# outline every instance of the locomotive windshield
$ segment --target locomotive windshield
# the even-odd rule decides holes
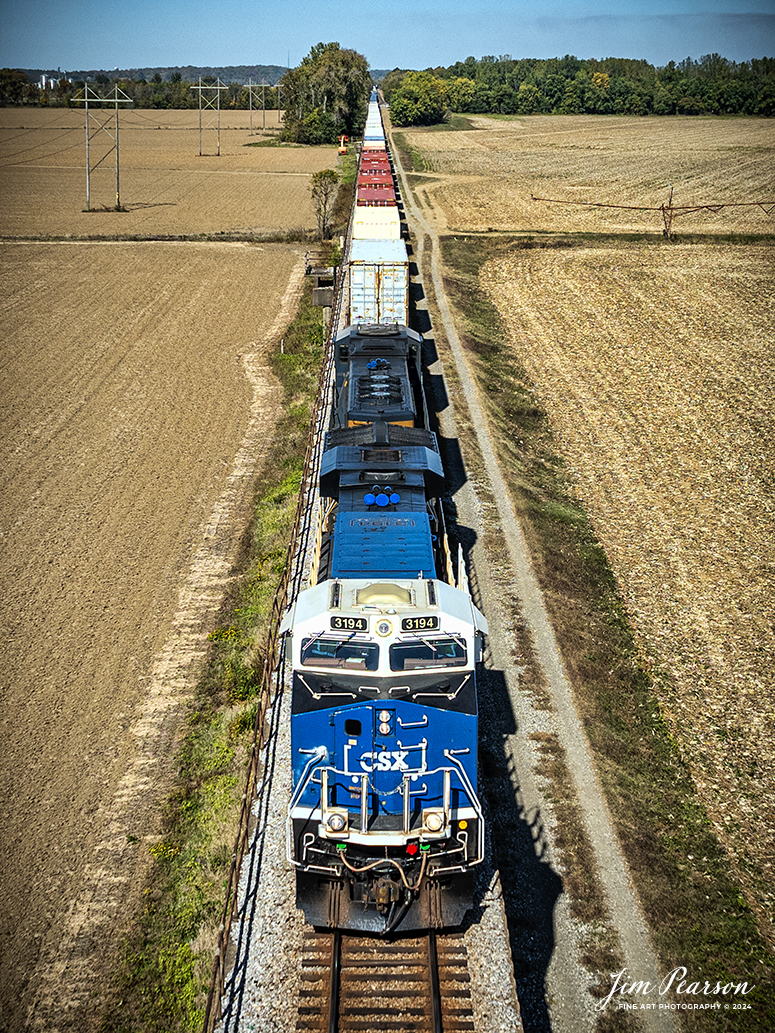
[[[390,645],[390,667],[392,671],[409,671],[443,667],[465,666],[467,662],[467,653],[464,642],[456,638],[447,637],[430,639],[431,638],[419,638]]]
[[[377,671],[379,659],[379,647],[376,643],[358,642],[317,636],[303,639],[301,649],[301,663],[305,666],[335,668],[364,671]]]

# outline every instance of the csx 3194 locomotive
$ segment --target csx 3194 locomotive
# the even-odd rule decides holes
[[[424,427],[424,406],[418,405],[420,336],[402,325],[349,326],[337,339],[337,406],[325,446],[319,483],[323,510],[316,563],[318,583],[301,593],[282,624],[292,662],[292,745],[293,785],[288,834],[289,859],[297,868],[297,901],[310,924],[378,932],[459,925],[472,900],[473,867],[483,860],[484,827],[477,792],[477,704],[475,666],[480,659],[486,622],[471,600],[461,556],[454,564],[449,553],[439,498],[445,484],[436,436]]]

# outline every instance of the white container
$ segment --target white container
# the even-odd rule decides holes
[[[399,213],[397,207],[389,206],[374,207],[366,206],[356,206],[353,219],[353,240],[401,240],[401,226]]]
[[[406,246],[403,240],[375,239],[371,240],[354,240],[351,245],[348,265],[349,283],[349,323],[389,323],[408,324],[408,302],[409,268]]]

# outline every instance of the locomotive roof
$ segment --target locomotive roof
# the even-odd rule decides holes
[[[333,555],[330,567],[335,577],[352,578],[379,572],[380,577],[404,577],[421,574],[426,577],[434,577],[435,567],[430,528],[427,512],[424,508],[418,512],[375,513],[367,510],[337,513]]]
[[[447,616],[456,624],[487,634],[487,621],[477,608],[468,593],[435,578],[420,578],[381,574],[373,576],[366,574],[352,578],[334,578],[302,591],[289,609],[281,624],[281,633],[286,633],[294,626],[321,624],[328,614],[359,615],[366,613],[398,614],[409,615],[413,613],[436,613]],[[392,592],[391,585],[398,591]],[[364,594],[365,589],[373,590]]]

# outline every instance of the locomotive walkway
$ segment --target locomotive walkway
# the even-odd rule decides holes
[[[453,404],[467,407],[497,514],[507,547],[514,587],[552,703],[554,731],[564,749],[605,896],[629,978],[660,982],[659,967],[592,761],[589,746],[575,708],[573,696],[543,597],[532,569],[528,549],[498,463],[473,377],[453,320],[444,289],[438,232],[416,204],[401,166],[398,151],[388,130],[407,215],[415,230],[417,267],[421,282],[432,285],[435,301],[464,396]],[[571,1033],[592,1028],[595,1021],[578,956],[577,935],[564,908],[558,904],[555,916],[557,927],[551,946],[545,986],[536,989],[552,1002],[551,1012],[542,1017],[549,1029]],[[498,615],[499,606],[482,540],[482,504],[468,480],[454,497],[460,523],[478,531],[471,555],[490,628],[490,653],[496,666],[504,672],[519,726],[530,725],[529,704],[519,692],[519,675],[512,658],[512,645]],[[512,753],[509,762],[519,774],[520,807],[523,813],[547,813],[547,804],[533,776],[526,746],[515,737],[506,747]],[[647,1031],[665,1033],[676,1028],[671,1013],[648,1010],[638,1013]],[[459,438],[450,407],[439,415],[444,437]],[[520,1005],[527,1027],[532,1004],[519,992]],[[541,843],[552,855],[548,842]]]

